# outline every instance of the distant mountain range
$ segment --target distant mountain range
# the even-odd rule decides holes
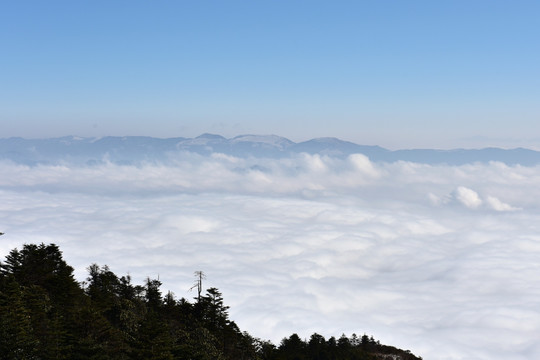
[[[361,145],[334,138],[318,138],[303,142],[296,143],[285,138],[277,136],[243,135],[228,139],[219,135],[204,134],[194,138],[159,138],[136,136],[91,138],[67,137],[40,139],[6,138],[0,140],[0,159],[28,165],[69,163],[89,165],[110,162],[118,164],[139,164],[143,162],[167,162],[175,158],[179,152],[191,152],[203,155],[219,153],[240,157],[279,158],[289,157],[299,153],[317,154],[338,157],[345,157],[354,153],[362,153],[375,162],[386,162],[407,161],[428,164],[437,164],[460,165],[469,163],[497,161],[510,165],[520,164],[526,166],[540,164],[540,152],[524,148],[506,149],[495,148],[440,150],[430,149],[389,150],[378,146]]]

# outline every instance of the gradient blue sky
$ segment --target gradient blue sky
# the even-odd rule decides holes
[[[533,146],[540,138],[540,5],[540,1],[134,1],[17,1],[0,2],[0,137],[22,136],[30,138],[60,136],[146,135],[159,137],[196,136],[206,131],[230,137],[245,133],[282,135],[296,141],[323,136],[333,136],[363,144],[376,144],[390,148],[422,147]]]

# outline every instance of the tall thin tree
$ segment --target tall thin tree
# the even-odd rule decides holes
[[[198,292],[198,296],[197,299],[200,304],[201,299],[202,285],[202,280],[206,278],[206,277],[203,271],[196,271],[195,270],[194,275],[196,279],[195,283],[190,289],[190,291],[195,288],[197,288]]]

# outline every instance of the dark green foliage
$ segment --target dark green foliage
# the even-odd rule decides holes
[[[415,360],[422,359],[415,356],[408,351],[401,350],[394,347],[382,345],[371,337],[366,336],[361,337],[368,342],[362,343],[354,333],[349,339],[343,334],[337,341],[334,337],[330,337],[327,341],[321,334],[313,333],[308,341],[302,340],[297,334],[293,334],[288,338],[284,338],[278,348],[271,350],[272,355],[264,357],[263,359],[290,360],[391,360]]]
[[[87,280],[80,285],[74,280],[72,267],[66,264],[57,245],[23,245],[22,250],[12,250],[0,266],[0,359],[13,360],[84,359],[101,360],[114,359],[175,360],[352,360],[396,358],[402,360],[420,359],[408,352],[382,345],[366,335],[359,339],[355,334],[350,338],[344,335],[337,340],[333,336],[327,340],[321,335],[314,333],[307,342],[295,334],[283,339],[278,347],[268,341],[255,338],[239,329],[235,322],[230,320],[221,292],[215,288],[207,289],[204,296],[199,293],[193,304],[183,298],[177,301],[170,291],[163,297],[159,280],[147,278],[143,286],[132,284],[129,276],[117,277],[107,266],[89,265]]]
[[[25,296],[24,291],[13,278],[8,278],[3,281],[2,291],[0,295],[0,353],[4,354],[4,359],[37,359],[37,351],[39,343],[34,334],[31,318],[31,312],[25,305]]]

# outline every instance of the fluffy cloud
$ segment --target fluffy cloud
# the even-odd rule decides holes
[[[464,205],[469,208],[473,209],[477,208],[482,205],[482,201],[479,196],[475,191],[465,187],[461,186],[456,189],[456,193],[455,195],[457,200]]]
[[[540,255],[540,210],[535,200],[540,196],[540,168],[512,167],[497,163],[449,167],[407,163],[375,164],[360,154],[344,159],[307,155],[277,160],[244,159],[218,155],[206,157],[185,153],[173,165],[69,167],[25,167],[4,162],[0,178],[0,230],[6,232],[0,244],[1,255],[26,242],[53,242],[59,244],[69,262],[76,267],[77,279],[84,280],[89,263],[108,264],[119,276],[129,272],[138,283],[147,276],[158,277],[179,297],[192,297],[193,271],[204,270],[208,276],[206,287],[217,286],[223,293],[232,315],[242,329],[276,342],[295,331],[306,337],[315,331],[325,336],[366,332],[387,343],[406,348],[428,359],[527,359],[540,357],[536,334],[540,333],[538,260]]]
[[[511,205],[504,203],[497,198],[492,196],[487,196],[486,201],[490,206],[492,208],[497,211],[513,211],[518,210],[520,209],[511,206]]]

